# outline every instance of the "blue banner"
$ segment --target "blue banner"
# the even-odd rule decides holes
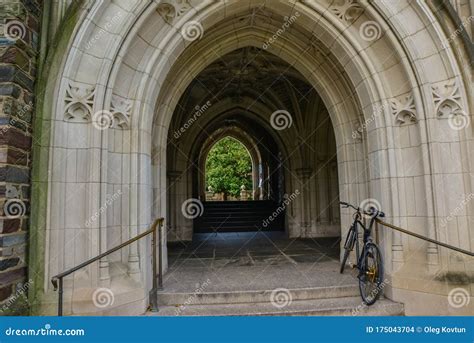
[[[0,321],[1,325],[0,342],[131,342],[204,342],[208,343],[237,342],[273,342],[323,342],[405,342],[459,342],[474,343],[474,317],[468,317],[192,317],[13,317],[3,317]]]

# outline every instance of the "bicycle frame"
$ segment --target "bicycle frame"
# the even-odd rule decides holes
[[[368,243],[372,241],[371,234],[373,225],[375,221],[375,217],[371,217],[368,227],[360,220],[361,215],[360,212],[357,212],[357,215],[353,222],[353,227],[355,224],[355,228],[356,236],[355,243],[357,263],[357,268],[360,269],[361,267],[363,253],[360,253],[359,240],[359,225],[362,227],[363,231],[363,248]]]
[[[354,248],[355,243],[356,264],[350,266],[358,269],[359,288],[362,299],[368,305],[374,304],[378,297],[378,293],[372,297],[372,291],[368,293],[367,286],[376,285],[377,288],[380,284],[380,281],[383,277],[383,263],[379,248],[373,240],[371,235],[373,226],[377,217],[385,217],[384,213],[373,207],[368,211],[356,206],[350,204],[346,202],[339,203],[346,208],[350,207],[356,210],[353,216],[353,221],[347,234],[344,246],[345,251],[341,262],[340,273],[344,273],[344,268],[350,253]],[[359,228],[362,228],[363,234],[363,246],[359,247]],[[370,221],[362,220],[363,215],[369,216]]]

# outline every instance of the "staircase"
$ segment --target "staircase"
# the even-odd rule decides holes
[[[203,214],[194,220],[194,232],[198,233],[221,232],[236,232],[255,231],[259,230],[264,231],[279,231],[284,229],[284,211],[280,209],[281,213],[275,215],[273,220],[268,220],[278,208],[278,203],[271,201],[209,201],[203,202],[204,208]]]
[[[357,315],[390,316],[405,314],[403,305],[384,298],[379,299],[374,305],[368,307],[363,304],[359,292],[357,274],[355,270],[348,268],[344,274],[340,274],[339,249],[339,239],[291,239],[281,232],[246,232],[240,233],[199,234],[194,236],[192,244],[168,247],[169,261],[168,271],[164,274],[163,289],[158,292],[159,313],[148,312],[147,315],[166,316],[263,316]]]
[[[379,299],[375,304],[369,307],[363,304],[360,297],[357,285],[344,285],[338,286],[296,289],[285,289],[254,291],[202,292],[178,293],[158,292],[159,308],[159,313],[148,313],[148,315],[159,316],[280,316],[353,316],[357,315],[366,316],[393,316],[404,315],[404,305],[384,298]]]

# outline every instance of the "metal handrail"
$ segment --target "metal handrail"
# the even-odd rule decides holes
[[[410,231],[401,228],[392,224],[387,223],[377,218],[376,220],[375,218],[376,223],[377,223],[392,229],[412,236],[438,245],[470,256],[474,256],[474,253],[442,242],[426,237]]]
[[[152,244],[153,260],[152,264],[153,272],[153,286],[150,292],[150,307],[152,312],[158,312],[157,290],[162,289],[162,270],[163,270],[162,266],[161,245],[162,241],[161,234],[164,218],[159,218],[155,220],[150,229],[125,242],[78,265],[52,277],[51,282],[55,291],[59,289],[58,298],[58,316],[62,316],[63,312],[63,278],[88,265],[99,260],[108,255],[127,246],[136,241],[152,233]],[[158,233],[158,244],[160,247],[160,258],[158,262],[159,273],[158,274],[158,284],[157,281],[157,261],[156,236],[157,226],[159,226]]]

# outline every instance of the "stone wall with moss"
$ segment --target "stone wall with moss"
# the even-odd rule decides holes
[[[28,229],[30,198],[30,182],[32,131],[35,98],[34,93],[37,70],[37,58],[39,51],[39,36],[42,0],[7,0],[0,2],[0,314],[26,314],[28,309],[27,292],[32,283],[27,273]]]

